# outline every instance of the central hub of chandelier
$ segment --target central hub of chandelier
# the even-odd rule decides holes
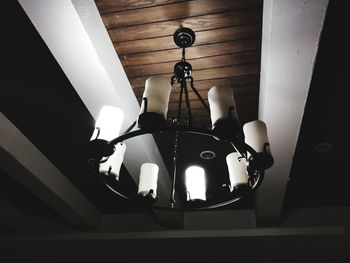
[[[104,106],[101,110],[95,125],[95,130],[90,143],[91,149],[91,156],[89,162],[108,188],[122,198],[156,208],[175,210],[187,210],[210,209],[224,206],[237,201],[250,192],[257,188],[263,180],[264,171],[273,165],[273,160],[270,150],[265,123],[258,120],[247,123],[242,127],[238,119],[232,87],[220,86],[213,86],[208,93],[209,106],[205,101],[194,86],[194,80],[192,76],[192,66],[186,59],[186,49],[192,46],[195,41],[195,34],[190,28],[179,28],[174,34],[174,43],[182,49],[182,59],[174,65],[174,74],[170,80],[160,76],[152,76],[146,80],[141,106],[140,114],[137,119],[125,132],[120,135],[120,131],[123,120],[123,112],[118,108],[110,106]],[[210,136],[221,142],[229,144],[232,148],[232,152],[227,155],[223,165],[227,165],[228,175],[230,183],[225,190],[230,192],[228,199],[214,203],[207,203],[205,188],[206,188],[205,170],[198,166],[190,166],[185,173],[185,180],[186,190],[182,194],[186,195],[187,204],[181,206],[176,203],[176,183],[179,176],[177,168],[177,161],[179,153],[178,145],[183,133],[188,133],[200,136]],[[175,133],[173,153],[173,169],[171,177],[172,181],[168,205],[159,206],[157,200],[168,197],[157,197],[157,186],[159,167],[154,163],[145,163],[141,165],[138,188],[138,192],[126,194],[118,189],[120,170],[128,139],[145,134],[160,134],[163,133]],[[210,128],[194,127],[189,96],[190,87],[210,116],[212,124]],[[177,115],[167,119],[168,104],[172,88],[177,82],[180,86]],[[185,103],[186,115],[182,111],[182,103]]]

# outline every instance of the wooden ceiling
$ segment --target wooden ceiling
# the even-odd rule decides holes
[[[225,85],[234,88],[237,107],[240,118],[243,123],[257,118],[259,86],[262,15],[262,0],[202,0],[192,1],[170,0],[97,0],[96,3],[104,23],[139,102],[141,101],[145,80],[152,75],[163,75],[170,79],[173,74],[173,66],[181,57],[181,49],[177,47],[173,41],[173,33],[180,27],[188,27],[196,32],[196,40],[194,45],[186,50],[186,57],[193,67],[193,74],[195,85],[202,97],[207,100],[207,91],[214,85]],[[190,91],[191,108],[196,124],[205,126],[210,125],[210,118],[196,97],[194,93]],[[179,89],[175,88],[172,93],[169,107],[168,116],[175,116],[177,104]]]

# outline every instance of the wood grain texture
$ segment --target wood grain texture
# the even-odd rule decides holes
[[[101,15],[109,13],[125,11],[126,10],[141,9],[154,6],[164,5],[174,3],[185,2],[188,0],[95,0],[96,4]]]
[[[237,106],[241,120],[245,122],[257,118],[259,93],[262,22],[262,0],[195,0],[191,1],[171,0],[140,0],[99,0],[97,5],[107,30],[137,98],[140,103],[143,94],[145,80],[152,75],[161,75],[167,77],[170,81],[175,63],[181,59],[181,49],[174,44],[173,33],[180,27],[188,27],[195,31],[196,37],[194,45],[186,50],[186,58],[193,68],[192,74],[196,88],[203,99],[207,101],[207,92],[214,85],[233,87]],[[194,118],[199,126],[210,126],[210,119],[194,92],[189,88],[189,97]],[[176,115],[179,92],[179,84],[175,83],[170,97],[169,110],[169,116]]]
[[[260,49],[260,43],[259,39],[243,39],[245,40],[240,40],[197,46],[191,47],[186,50],[186,57],[188,60],[220,55],[241,52],[255,51]],[[181,49],[173,49],[171,50],[166,50],[143,53],[139,53],[135,54],[120,56],[120,60],[125,67],[139,65],[160,63],[167,62],[175,62],[181,59]]]
[[[188,61],[192,66],[196,70],[227,66],[240,64],[251,63],[258,63],[260,60],[260,50],[255,51],[239,53],[226,54],[217,56],[213,56],[195,59],[189,60]],[[165,74],[174,72],[174,62],[164,62],[162,63],[150,64],[137,66],[125,67],[125,70],[129,78],[140,76],[147,76]]]
[[[178,19],[184,19],[188,17],[192,17],[206,15],[208,14],[224,12],[228,10],[244,9],[249,8],[256,8],[261,5],[261,1],[255,0],[248,0],[244,1],[234,0],[202,0],[200,1],[189,1],[171,4],[167,5],[155,6],[149,8],[148,7],[146,13],[144,9],[139,9],[115,13],[110,13],[102,16],[103,21],[107,29],[145,24]]]
[[[200,31],[196,32],[196,40],[193,46],[209,44],[243,39],[260,37],[261,31],[261,24],[252,24],[250,25],[236,26],[225,28],[221,28],[213,30]],[[173,41],[173,36],[166,36],[164,37],[160,37],[149,39],[138,40],[115,43],[114,42],[114,46],[118,54],[118,55],[122,55],[155,51],[163,50],[167,50],[171,49],[178,48]]]
[[[252,24],[261,22],[261,13],[256,9],[248,9],[246,10],[234,11],[216,14],[206,15],[195,17],[190,17],[182,19],[162,21],[162,22],[151,23],[127,27],[113,29],[107,30],[111,38],[112,42],[130,41],[133,40],[166,36],[172,36],[175,31],[180,27],[188,27],[195,31],[200,31],[220,28],[238,25]]]
[[[255,74],[258,74],[260,70],[260,65],[256,63],[248,64],[225,66],[227,67],[214,68],[199,70],[192,71],[192,75],[195,80],[206,80],[220,78],[226,78],[240,76]],[[145,80],[150,76],[141,76],[129,79],[132,87],[137,87],[144,86]],[[169,79],[171,78],[173,74],[163,74],[161,75]]]

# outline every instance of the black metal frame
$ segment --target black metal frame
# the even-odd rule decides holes
[[[244,142],[244,138],[241,126],[232,116],[233,106],[229,110],[229,119],[219,121],[213,125],[212,129],[204,128],[194,127],[188,92],[187,82],[190,82],[190,86],[206,110],[210,115],[210,109],[197,90],[194,86],[194,81],[192,75],[192,65],[186,61],[185,53],[185,49],[193,44],[195,40],[195,34],[190,28],[179,28],[174,35],[174,41],[178,46],[182,48],[182,58],[174,67],[174,74],[171,79],[171,86],[176,82],[180,84],[180,90],[177,117],[171,121],[167,121],[160,115],[156,113],[147,112],[148,104],[147,98],[143,98],[144,111],[134,123],[120,136],[109,142],[97,139],[91,142],[94,162],[90,162],[98,167],[99,163],[106,160],[114,151],[114,146],[119,143],[131,138],[145,134],[157,134],[162,133],[175,132],[175,136],[173,156],[173,164],[172,185],[170,201],[170,206],[163,207],[154,205],[157,198],[153,198],[153,193],[143,196],[127,197],[116,190],[104,180],[103,175],[100,175],[103,182],[107,187],[119,196],[128,200],[136,200],[140,203],[150,205],[158,209],[169,209],[177,211],[181,211],[188,210],[188,208],[176,208],[175,191],[176,185],[177,167],[178,145],[181,133],[188,133],[214,137],[215,139],[226,142],[231,144],[234,150],[239,153],[241,157],[247,164],[247,171],[250,178],[249,185],[242,185],[233,190],[231,199],[214,205],[192,206],[189,210],[201,210],[217,208],[236,202],[247,192],[254,190],[259,186],[263,179],[265,169],[269,168],[273,163],[273,158],[267,152],[263,153],[258,153],[251,147]],[[187,116],[185,125],[181,124],[182,120],[182,108],[183,96],[185,101]],[[132,131],[135,127],[137,123],[139,129]]]

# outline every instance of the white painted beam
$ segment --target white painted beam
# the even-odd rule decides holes
[[[34,194],[56,212],[70,223],[81,228],[91,227],[95,228],[99,227],[100,221],[100,213],[74,185],[45,157],[2,113],[0,113],[0,129],[1,133],[0,140],[0,166],[4,171],[15,179],[19,183]]]
[[[309,1],[299,0],[292,1],[284,0],[265,0],[263,14],[263,30],[259,113],[259,118],[267,124],[270,142],[271,150],[275,160],[273,167],[266,171],[265,179],[258,191],[256,201],[256,214],[258,222],[277,223],[279,219],[296,146],[315,62],[320,36],[323,26],[328,0]]]
[[[99,111],[103,105],[111,105],[121,108],[125,114],[124,129],[135,121],[138,115],[140,108],[129,82],[93,0],[57,0],[53,1],[39,0],[18,0],[61,67],[73,86],[92,115],[96,119]],[[154,140],[150,134],[145,136],[128,140],[124,164],[137,184],[140,166],[143,162],[153,162],[158,164],[160,169],[159,175],[158,190],[163,201],[168,202],[170,193],[171,182],[165,165]]]

